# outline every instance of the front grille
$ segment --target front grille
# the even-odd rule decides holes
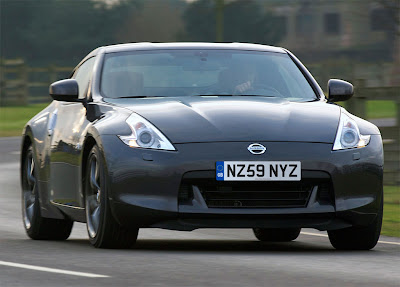
[[[222,208],[233,207],[255,207],[259,208],[276,207],[302,207],[306,206],[311,190],[311,186],[283,186],[261,183],[232,183],[226,184],[221,186],[217,185],[204,185],[199,188],[208,207]]]
[[[275,208],[306,207],[314,186],[307,183],[296,183],[248,182],[213,182],[209,180],[200,180],[198,179],[191,182],[186,182],[181,185],[180,196],[180,201],[186,196],[192,197],[193,189],[199,190],[206,204],[210,208]]]

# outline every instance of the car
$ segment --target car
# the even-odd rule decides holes
[[[159,228],[188,231],[200,228],[250,228],[258,240],[265,242],[287,242],[297,239],[302,228],[312,228],[327,232],[331,243],[335,249],[370,250],[376,245],[380,235],[383,210],[383,147],[379,129],[371,123],[351,114],[335,102],[348,100],[353,94],[353,86],[344,80],[330,79],[327,86],[327,96],[304,65],[287,49],[263,45],[242,43],[131,43],[99,47],[87,55],[76,67],[69,78],[50,84],[49,91],[53,101],[27,123],[23,131],[21,152],[22,216],[27,235],[32,239],[64,240],[69,237],[74,221],[86,223],[89,240],[97,248],[129,248],[136,242],[139,228]]]

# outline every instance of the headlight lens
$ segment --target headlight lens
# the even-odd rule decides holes
[[[336,137],[333,148],[333,150],[339,150],[353,148],[359,148],[364,147],[369,144],[370,139],[370,135],[361,135],[359,131],[358,127],[355,121],[351,119],[348,115],[342,112]]]
[[[146,120],[140,116],[136,114],[131,114],[126,121],[126,122],[130,127],[132,131],[132,134],[127,136],[118,136],[124,143],[131,147],[136,147],[154,149],[169,150],[173,151],[176,149],[174,147],[168,140],[159,130]]]

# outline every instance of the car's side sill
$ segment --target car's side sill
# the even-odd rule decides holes
[[[85,208],[81,207],[71,206],[59,203],[52,201],[50,201],[52,205],[56,206],[59,209],[65,214],[73,220],[76,221],[85,223],[86,221],[86,217]]]

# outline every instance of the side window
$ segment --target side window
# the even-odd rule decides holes
[[[85,98],[92,73],[93,66],[95,61],[95,57],[92,57],[83,63],[75,72],[73,76],[73,78],[77,80],[79,87],[79,99],[81,99]]]

